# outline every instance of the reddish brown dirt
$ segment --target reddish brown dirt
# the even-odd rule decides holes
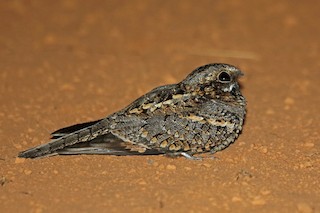
[[[320,212],[320,134],[319,130],[320,80],[320,52],[319,1],[267,1],[149,1],[79,1],[75,0],[59,1],[1,1],[0,6],[0,102],[0,212],[124,212],[129,210],[137,212]],[[243,132],[238,140],[226,150],[215,154],[216,159],[206,159],[202,161],[191,161],[183,158],[173,159],[163,156],[144,156],[128,157],[106,156],[61,156],[35,160],[27,160],[16,158],[19,151],[47,142],[51,131],[70,124],[101,118],[125,106],[139,96],[157,86],[181,81],[195,67],[212,62],[224,62],[239,66],[245,73],[242,90],[248,101],[248,112]]]

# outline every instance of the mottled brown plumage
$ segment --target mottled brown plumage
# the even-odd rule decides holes
[[[56,154],[99,154],[122,155],[157,154],[182,155],[191,159],[194,153],[210,152],[214,153],[227,147],[237,138],[242,128],[245,116],[245,110],[246,102],[240,91],[237,79],[242,74],[240,70],[229,64],[207,64],[196,69],[178,84],[167,85],[156,88],[138,99],[125,108],[100,120],[64,128],[52,133],[53,140],[46,144],[38,146],[20,153],[18,157],[33,158]]]

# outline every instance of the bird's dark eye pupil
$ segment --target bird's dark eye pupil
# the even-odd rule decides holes
[[[231,80],[231,79],[230,75],[226,72],[221,72],[218,77],[219,81],[224,82],[230,82]]]

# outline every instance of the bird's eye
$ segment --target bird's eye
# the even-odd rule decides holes
[[[224,72],[220,72],[218,75],[218,80],[223,83],[229,83],[231,81],[231,77],[230,76],[227,72],[223,71]]]

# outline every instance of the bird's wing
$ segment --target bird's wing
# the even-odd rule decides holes
[[[111,121],[117,119],[117,127],[123,130],[128,129],[129,126],[138,128],[140,126],[145,124],[145,116],[138,116],[130,117],[126,118],[126,113],[128,109],[137,107],[138,105],[142,105],[145,101],[158,99],[165,98],[170,96],[173,90],[176,85],[168,85],[166,86],[158,87],[153,90],[145,95],[139,98],[127,107],[103,119],[91,122],[81,124],[77,124],[72,126],[63,128],[52,133],[52,140],[46,144],[40,145],[35,147],[19,153],[19,157],[30,158],[35,158],[50,155],[56,153],[60,150],[64,149],[65,147],[69,147],[75,144],[89,142],[94,139],[102,135],[105,135],[112,132]],[[130,141],[130,138],[120,137],[115,133],[111,133],[116,137],[125,142],[135,144],[134,142]],[[135,149],[139,148],[139,145],[132,145],[137,147]],[[117,114],[122,115],[117,117]],[[120,145],[119,149],[122,147]]]
[[[102,119],[98,120],[89,122],[82,123],[73,125],[59,129],[51,133],[51,139],[56,139],[66,135],[82,129],[86,128],[95,124],[101,121]]]
[[[169,137],[167,133],[163,131],[165,119],[166,115],[174,113],[172,111],[150,112],[146,106],[152,103],[154,104],[163,102],[169,99],[172,99],[172,95],[177,94],[179,91],[177,85],[165,85],[154,89],[148,93],[134,101],[127,107],[122,110],[107,117],[105,120],[109,120],[109,124],[114,123],[110,126],[108,134],[101,135],[90,141],[75,144],[56,151],[59,154],[98,154],[121,155],[161,154],[165,152],[157,146],[152,146],[151,135],[157,135],[161,139],[165,139]],[[83,125],[79,124],[68,128],[64,128],[60,131],[54,133],[66,132],[65,130],[72,129]],[[144,130],[149,132],[149,136],[144,136]],[[142,110],[141,113],[137,113],[137,110]]]
[[[166,85],[157,87],[152,90],[144,95],[140,97],[134,101],[126,107],[123,109],[119,111],[122,112],[128,112],[133,109],[138,108],[148,103],[153,103],[151,102],[157,103],[165,101],[172,98],[172,95],[182,92],[178,84],[169,84],[171,85]]]
[[[161,154],[163,153],[156,149],[146,149],[138,144],[134,144],[130,142],[126,142],[111,133],[107,133],[109,134],[102,135],[92,140],[87,142],[79,143],[64,148],[56,151],[57,154],[64,155],[90,154],[113,155],[123,156],[128,155],[142,155],[140,154],[148,155],[152,155]]]

